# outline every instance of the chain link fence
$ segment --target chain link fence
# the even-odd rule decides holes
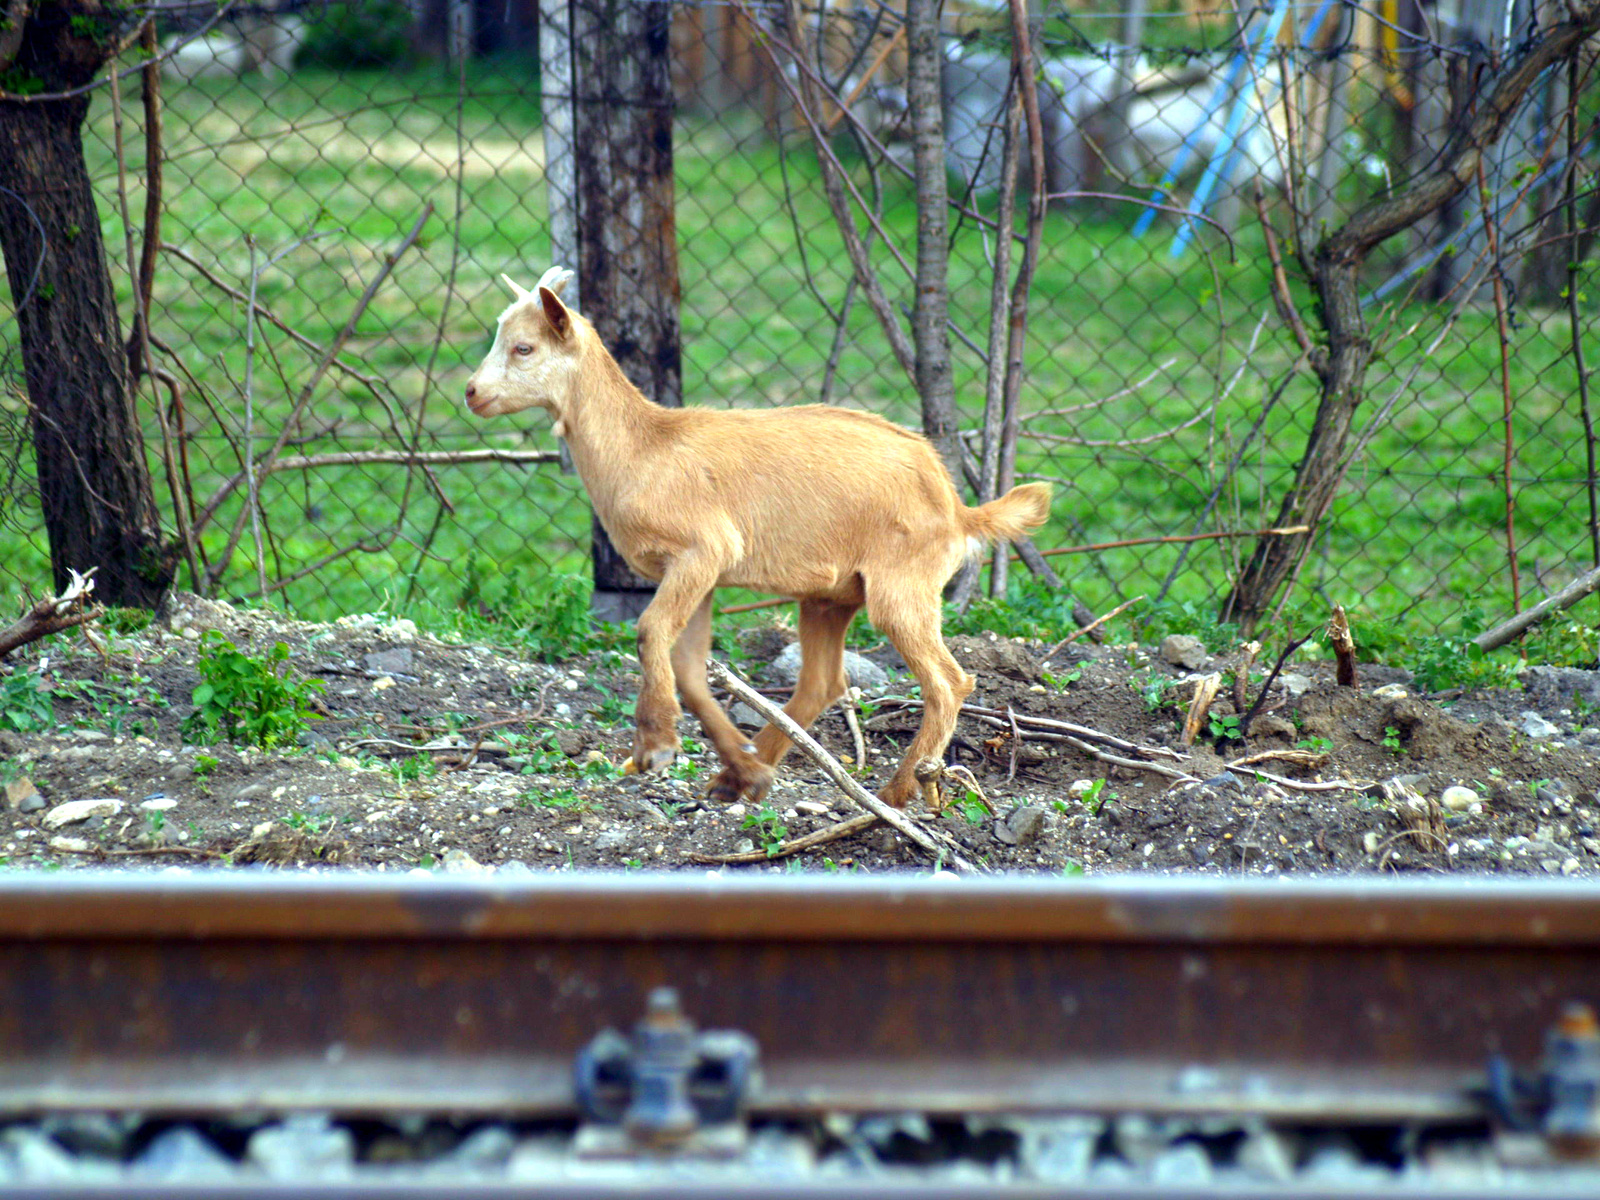
[[[181,507],[198,531],[178,581],[234,598],[267,594],[317,619],[391,603],[491,604],[587,569],[590,510],[540,414],[477,422],[459,400],[505,302],[501,271],[528,285],[551,263],[536,6],[526,2],[332,5],[319,0],[164,21],[159,109],[134,73],[95,94],[84,141],[123,320],[135,310],[133,266],[147,235],[159,245],[151,301],[152,364],[137,396],[164,519]],[[1095,0],[1033,13],[1048,208],[1029,314],[1015,475],[1058,485],[1041,550],[1104,547],[1049,558],[1080,600],[1099,611],[1138,593],[1214,609],[1273,523],[1317,421],[1324,328],[1311,280],[1317,243],[1362,207],[1430,173],[1483,96],[1482,79],[1543,27],[1539,10],[1284,0],[1250,12]],[[1592,241],[1600,217],[1592,53],[1542,75],[1461,198],[1377,247],[1361,269],[1363,316],[1377,351],[1341,462],[1343,486],[1294,573],[1291,602],[1333,601],[1428,630],[1456,627],[1464,610],[1508,611],[1514,585],[1529,603],[1596,562],[1594,437],[1585,371],[1596,355]],[[918,202],[910,173],[903,10],[873,3],[809,7],[679,0],[670,7],[684,398],[707,405],[848,404],[917,425],[919,401],[864,298],[827,200],[809,121],[821,122],[855,196],[859,231],[893,305],[909,314]],[[1014,102],[1005,12],[951,4],[944,11],[944,118],[951,191],[950,329],[958,411],[975,455],[983,416],[1005,126]],[[9,335],[0,410],[0,575],[9,591],[47,588],[50,562],[31,468],[25,387]],[[806,115],[774,40],[805,46],[830,104]],[[151,190],[160,192],[158,231],[143,216]]]

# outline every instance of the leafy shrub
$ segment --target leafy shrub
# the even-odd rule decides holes
[[[335,68],[379,68],[401,64],[410,57],[410,32],[413,16],[404,0],[330,0],[307,22],[305,43],[297,58],[297,64]]]
[[[203,681],[192,692],[193,713],[182,723],[185,740],[211,742],[221,737],[231,742],[270,748],[295,739],[318,715],[310,710],[311,697],[324,689],[319,680],[292,681],[283,665],[288,657],[288,647],[279,641],[265,657],[255,657],[240,651],[233,643],[212,629],[202,636],[196,667]]]
[[[0,728],[18,732],[32,732],[47,729],[54,724],[53,707],[49,695],[40,685],[38,676],[29,672],[18,671],[0,682]]]

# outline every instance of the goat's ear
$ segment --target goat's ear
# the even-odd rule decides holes
[[[571,314],[552,289],[546,286],[539,286],[538,296],[551,329],[558,338],[565,339],[571,334]]]
[[[519,301],[529,298],[532,294],[529,290],[522,287],[509,277],[510,276],[502,273],[500,277],[511,291],[515,299]]]

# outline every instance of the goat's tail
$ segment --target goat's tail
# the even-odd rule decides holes
[[[1049,517],[1052,489],[1048,483],[1034,482],[1017,486],[1000,498],[977,507],[965,509],[964,518],[967,535],[986,542],[1011,541],[1019,539],[1029,530],[1043,524]]]

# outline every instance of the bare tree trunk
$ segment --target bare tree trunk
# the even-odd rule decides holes
[[[1221,608],[1222,620],[1239,620],[1247,633],[1267,611],[1273,597],[1314,538],[1344,476],[1348,436],[1374,350],[1361,313],[1358,290],[1361,267],[1372,248],[1452,201],[1475,181],[1479,163],[1512,123],[1527,92],[1545,69],[1574,53],[1600,26],[1600,0],[1589,0],[1572,8],[1573,18],[1551,26],[1485,88],[1472,120],[1459,125],[1432,170],[1407,188],[1366,205],[1323,241],[1315,253],[1314,276],[1328,338],[1327,348],[1312,360],[1322,385],[1320,406],[1295,481],[1281,503],[1275,527],[1306,524],[1308,533],[1262,539]]]
[[[561,65],[560,33],[564,6],[570,57],[570,124],[556,116],[555,136],[570,138],[572,204],[563,206],[552,233],[572,244],[581,306],[631,381],[654,403],[675,407],[682,403],[678,273],[672,150],[673,101],[669,59],[671,6],[668,0],[557,0],[544,8],[549,40],[541,45],[546,60]],[[649,603],[655,585],[632,572],[596,520],[593,525],[594,613],[614,622],[635,617]],[[547,106],[553,113],[563,102],[558,81],[546,78]]]
[[[923,432],[937,448],[953,480],[960,481],[960,454],[957,440],[959,423],[955,408],[948,322],[948,262],[949,258],[948,199],[941,89],[942,53],[939,28],[939,0],[906,0],[906,20],[908,55],[907,98],[911,122],[918,215],[916,269],[912,325]]]
[[[13,298],[28,391],[39,489],[50,544],[55,589],[61,593],[71,584],[70,570],[98,567],[98,595],[109,604],[154,608],[175,574],[175,549],[164,546],[141,434],[127,382],[127,359],[80,135],[90,99],[86,94],[63,99],[0,101],[0,242]],[[62,1],[10,31],[15,67],[49,94],[79,88],[95,77],[115,43],[116,25],[98,0]]]

